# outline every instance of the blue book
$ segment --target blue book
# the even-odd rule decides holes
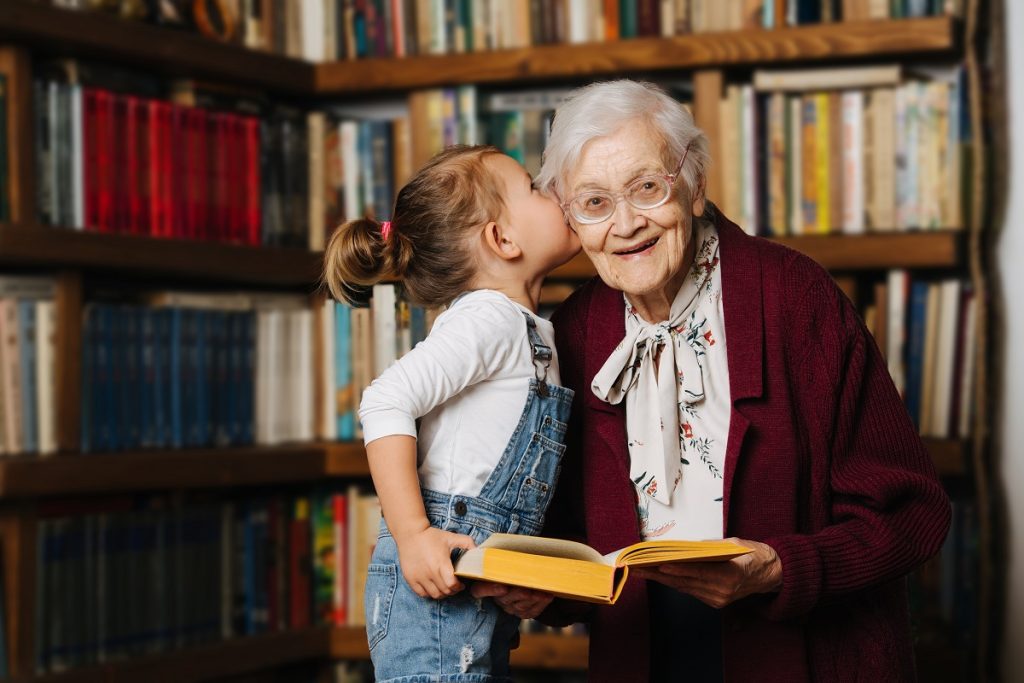
[[[412,348],[425,339],[427,335],[426,313],[426,309],[421,306],[413,304],[410,308],[410,330],[411,344]]]
[[[95,407],[96,427],[96,447],[99,452],[114,450],[116,441],[111,429],[116,428],[116,404],[112,371],[114,344],[114,333],[113,329],[114,311],[110,305],[99,305],[98,310],[98,318],[95,353],[96,373],[96,403]]]
[[[335,384],[338,395],[335,403],[337,407],[337,439],[342,440],[351,440],[355,438],[355,423],[352,357],[351,322],[351,308],[346,302],[335,302]]]
[[[145,448],[155,448],[158,444],[156,410],[156,324],[157,310],[149,308],[138,309],[139,327],[139,342],[138,346],[139,358],[139,437],[140,445]]]
[[[243,361],[242,384],[240,393],[241,421],[243,438],[242,443],[249,444],[253,443],[255,438],[255,366],[256,344],[256,312],[248,312],[243,315],[242,322],[242,335]]]
[[[171,349],[173,342],[173,334],[172,327],[173,311],[169,309],[154,309],[153,314],[155,332],[154,347],[154,369],[152,393],[153,401],[153,414],[155,441],[154,446],[162,449],[172,444],[171,387]]]
[[[193,438],[190,446],[205,446],[210,444],[212,435],[211,412],[211,382],[210,372],[212,353],[209,336],[211,311],[195,310],[191,312],[194,320],[194,382],[196,397],[192,414],[193,426],[192,430]]]
[[[229,319],[232,314],[224,310],[210,313],[210,338],[213,351],[213,361],[211,371],[212,382],[211,421],[213,426],[212,437],[215,445],[224,446],[232,443],[230,427],[230,412],[229,397],[232,391],[229,378],[231,353]]]
[[[170,427],[170,438],[169,445],[173,448],[182,448],[185,442],[184,418],[183,357],[184,353],[183,344],[185,310],[173,307],[170,311],[169,360],[168,374]]]
[[[116,363],[120,372],[119,392],[118,397],[119,404],[120,423],[118,431],[120,447],[127,450],[137,449],[141,441],[140,416],[140,389],[141,385],[139,368],[140,362],[138,308],[125,306],[117,310],[117,322],[120,333],[120,353]]]
[[[23,451],[27,453],[38,452],[37,386],[36,359],[36,302],[32,300],[18,300],[17,305],[21,384]]]
[[[225,334],[224,345],[227,351],[227,363],[224,393],[224,418],[226,430],[226,444],[233,445],[242,443],[242,433],[239,396],[241,391],[242,377],[242,342],[241,333],[244,313],[234,312],[226,312],[225,317]]]
[[[373,168],[373,203],[375,214],[380,220],[390,220],[394,193],[392,180],[394,175],[393,164],[394,155],[392,149],[392,125],[390,121],[373,121],[369,123],[371,152]]]
[[[927,306],[929,283],[921,281],[914,281],[911,286],[908,317],[907,356],[906,362],[907,372],[907,383],[905,395],[906,407],[915,426],[920,426],[921,393],[923,382],[923,372]]]

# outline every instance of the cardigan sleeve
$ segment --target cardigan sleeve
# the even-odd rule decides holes
[[[799,274],[807,286],[802,295],[793,297],[786,322],[791,342],[786,354],[792,376],[791,383],[803,421],[811,434],[812,458],[826,458],[826,465],[815,470],[827,479],[829,498],[826,525],[808,535],[790,534],[764,539],[780,556],[783,578],[781,590],[767,604],[767,617],[781,620],[805,614],[817,606],[906,574],[937,552],[948,531],[951,515],[949,501],[930,458],[890,378],[884,359],[853,307],[826,273],[813,265],[814,272]]]

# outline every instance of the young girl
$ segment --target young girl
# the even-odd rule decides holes
[[[557,479],[572,392],[560,386],[552,324],[536,315],[543,276],[575,255],[581,246],[556,203],[534,191],[530,177],[517,162],[492,147],[452,147],[436,156],[399,192],[391,221],[356,220],[343,225],[330,240],[325,257],[325,278],[335,297],[345,297],[349,285],[369,285],[387,277],[398,278],[413,301],[428,306],[448,305],[425,340],[384,372],[364,393],[359,413],[371,472],[384,517],[368,574],[365,596],[367,633],[377,681],[508,681],[508,658],[519,623],[488,599],[475,600],[453,574],[452,553],[471,548],[496,532],[538,534]]]

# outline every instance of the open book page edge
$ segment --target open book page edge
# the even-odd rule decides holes
[[[753,550],[730,541],[721,540],[695,541],[653,540],[634,544],[618,551],[614,551],[604,556],[604,560],[616,566],[630,565],[635,566],[647,566],[675,562],[724,561],[747,554]]]
[[[483,548],[497,548],[537,555],[589,561],[614,566],[614,559],[609,561],[594,549],[582,543],[561,539],[501,533],[494,533],[478,547]]]

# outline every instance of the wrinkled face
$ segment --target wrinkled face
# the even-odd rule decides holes
[[[579,239],[569,227],[557,202],[534,189],[532,179],[525,169],[515,160],[505,155],[493,155],[488,157],[486,162],[502,184],[506,215],[502,218],[513,226],[523,252],[524,259],[541,275],[568,261],[580,251]]]
[[[686,275],[685,253],[692,236],[692,215],[703,213],[703,196],[690,202],[683,180],[677,179],[671,199],[661,206],[646,210],[636,209],[622,198],[618,199],[611,217],[598,224],[581,224],[570,216],[571,225],[578,233],[583,249],[606,284],[629,295],[640,297],[663,291],[671,300]],[[566,179],[564,202],[584,192],[598,190],[619,194],[633,181],[645,175],[670,173],[680,160],[665,160],[658,134],[649,125],[626,125],[611,135],[593,140],[585,146],[579,162]]]

